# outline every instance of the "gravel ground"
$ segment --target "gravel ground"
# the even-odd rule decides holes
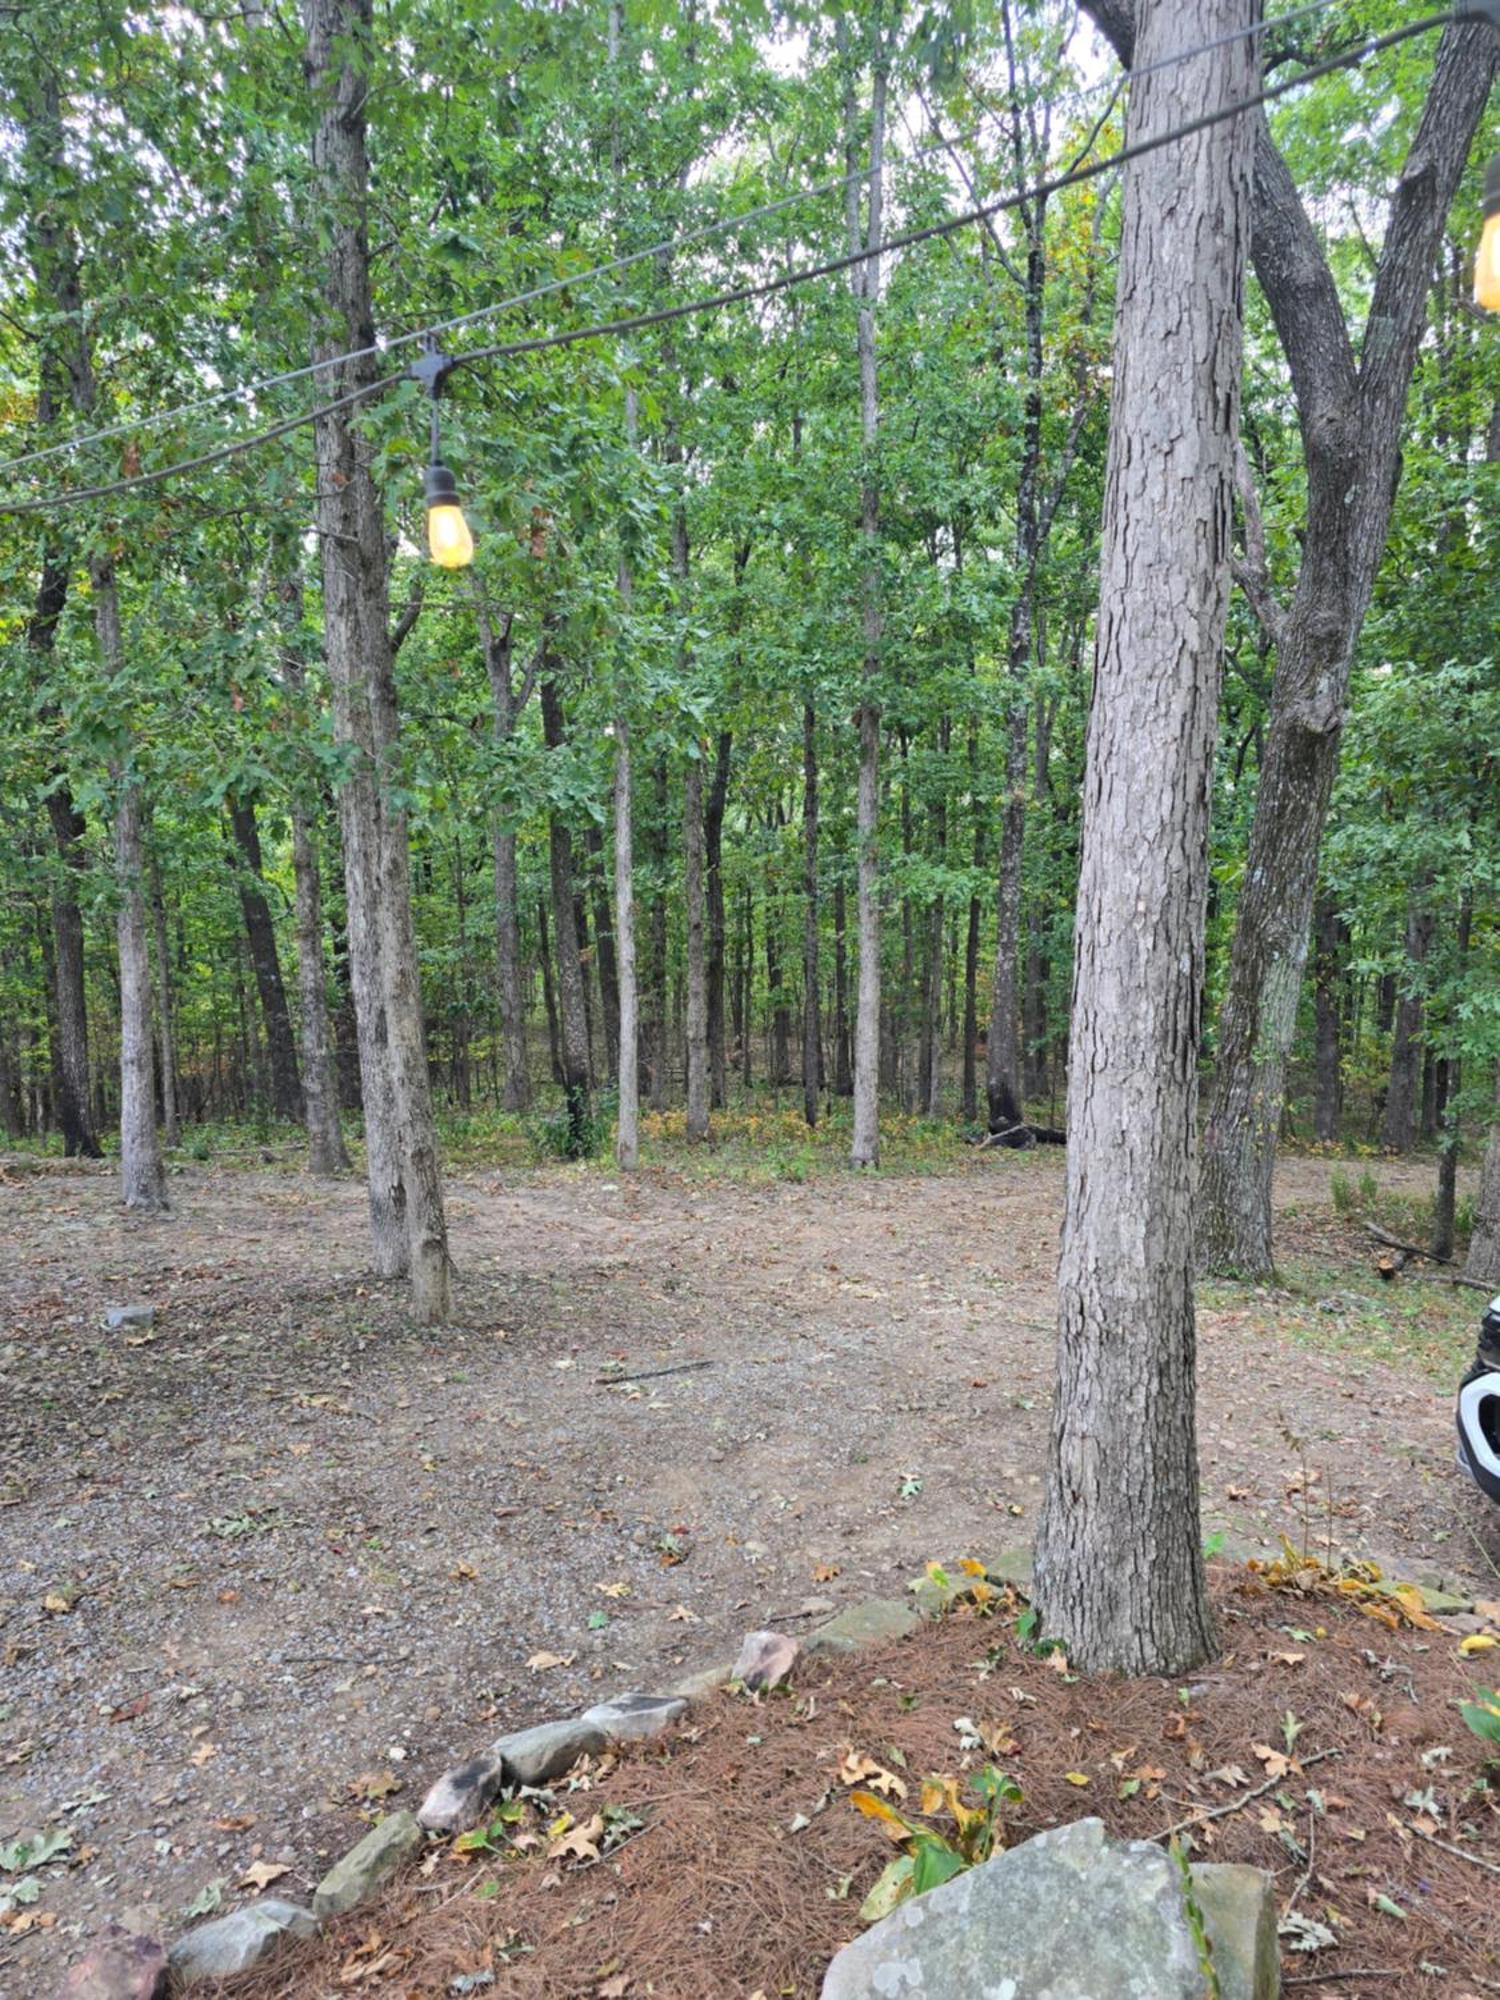
[[[383,1800],[414,1803],[432,1777],[496,1733],[725,1657],[746,1628],[901,1589],[926,1560],[1025,1541],[1039,1496],[1051,1354],[1061,1159],[1047,1154],[966,1156],[951,1176],[750,1187],[588,1168],[456,1176],[450,1187],[459,1324],[430,1336],[409,1323],[399,1291],[365,1277],[362,1191],[285,1171],[190,1170],[175,1176],[170,1221],[125,1221],[103,1170],[54,1167],[0,1186],[0,1522],[0,1844],[26,1831],[67,1829],[73,1848],[40,1874],[39,1924],[0,1933],[0,1997],[32,1996],[112,1913],[170,1933],[193,1903],[230,1902],[253,1863],[287,1867],[277,1890],[301,1896]],[[1205,1515],[1239,1535],[1323,1535],[1416,1572],[1493,1581],[1500,1535],[1452,1469],[1451,1384],[1280,1337],[1275,1295],[1219,1291],[1201,1317]],[[1295,1239],[1369,1284],[1368,1257],[1331,1220],[1326,1162],[1289,1160],[1277,1187]],[[153,1329],[103,1332],[105,1306],[140,1299],[158,1308]],[[1426,1186],[1426,1169],[1380,1168],[1386,1185]],[[609,1369],[681,1371],[601,1385]]]

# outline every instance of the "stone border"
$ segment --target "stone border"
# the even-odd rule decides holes
[[[60,1989],[59,2000],[163,2000],[171,1980],[183,1988],[250,1968],[290,1937],[303,1938],[371,1899],[433,1835],[452,1836],[478,1825],[490,1805],[507,1787],[542,1788],[571,1769],[583,1757],[659,1735],[696,1703],[737,1682],[753,1690],[779,1685],[795,1657],[854,1653],[909,1636],[926,1620],[942,1617],[980,1581],[1028,1592],[1033,1580],[1031,1549],[1018,1546],[985,1563],[982,1576],[958,1563],[926,1571],[909,1586],[909,1600],[875,1597],[854,1603],[787,1646],[777,1669],[763,1675],[757,1643],[778,1635],[750,1633],[738,1661],[713,1665],[682,1678],[661,1696],[629,1691],[594,1705],[581,1714],[508,1733],[436,1781],[415,1813],[405,1809],[384,1816],[329,1868],[311,1897],[311,1909],[270,1895],[189,1929],[167,1952],[156,1942],[109,1925],[104,1940],[73,1967]],[[1473,1611],[1474,1599],[1419,1584],[1428,1611],[1454,1622]],[[1275,1556],[1277,1549],[1226,1545],[1222,1552],[1234,1561]]]

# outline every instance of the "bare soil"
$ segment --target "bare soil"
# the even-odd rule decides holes
[[[59,1166],[0,1186],[0,1522],[0,1843],[28,1830],[67,1828],[75,1846],[41,1874],[40,1920],[0,1941],[0,1996],[35,1995],[112,1913],[168,1933],[261,1861],[288,1866],[277,1889],[303,1895],[376,1806],[415,1801],[440,1770],[501,1731],[731,1655],[746,1624],[813,1622],[816,1608],[901,1590],[929,1558],[993,1552],[1027,1540],[1039,1492],[1050,1376],[1060,1157],[967,1154],[949,1175],[745,1187],[652,1169],[627,1182],[599,1168],[469,1172],[450,1179],[459,1323],[433,1336],[410,1323],[400,1291],[365,1277],[365,1210],[359,1186],[320,1184],[293,1170],[190,1169],[174,1177],[169,1221],[124,1220],[107,1172]],[[1451,1331],[1452,1367],[1383,1363],[1347,1339],[1351,1302],[1379,1292],[1365,1242],[1331,1215],[1328,1162],[1289,1159],[1280,1174],[1284,1245],[1344,1284],[1326,1301],[1215,1287],[1201,1315],[1201,1419],[1207,1524],[1256,1541],[1278,1533],[1495,1589],[1496,1520],[1453,1469],[1451,1403],[1477,1301],[1430,1285],[1402,1293]],[[159,1309],[151,1334],[102,1331],[106,1306],[141,1299]],[[1427,1169],[1381,1167],[1382,1181],[1426,1188]],[[609,1370],[682,1370],[609,1385]]]

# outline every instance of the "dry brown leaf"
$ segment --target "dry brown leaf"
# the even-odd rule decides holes
[[[275,1863],[264,1860],[256,1860],[247,1867],[236,1886],[240,1888],[261,1891],[290,1872],[288,1865]]]
[[[1282,1778],[1292,1771],[1300,1772],[1300,1766],[1294,1758],[1276,1750],[1271,1746],[1264,1744],[1251,1744],[1252,1752],[1264,1765],[1268,1777],[1274,1780]]]
[[[576,1658],[576,1653],[560,1654],[543,1650],[536,1653],[529,1657],[526,1663],[530,1671],[537,1673],[570,1666]]]
[[[552,1860],[575,1858],[581,1860],[597,1860],[599,1856],[599,1845],[603,1838],[605,1829],[603,1816],[601,1812],[580,1825],[566,1827],[548,1842],[547,1859]]]
[[[903,1781],[871,1758],[855,1751],[851,1746],[841,1761],[837,1774],[838,1782],[846,1786],[865,1785],[885,1797],[906,1798],[908,1789]]]
[[[839,1576],[840,1570],[836,1564],[821,1563],[814,1566],[811,1572],[811,1580],[818,1583],[828,1583]]]
[[[605,1980],[597,1989],[598,2000],[623,2000],[623,1996],[627,1995],[631,1984],[631,1975],[622,1973]]]

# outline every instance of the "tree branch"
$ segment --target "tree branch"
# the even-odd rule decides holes
[[[390,640],[393,657],[398,654],[406,638],[416,623],[422,609],[425,595],[425,579],[419,570],[412,579],[407,602],[391,631]]]
[[[1273,643],[1279,642],[1286,612],[1274,593],[1269,574],[1263,520],[1253,472],[1244,443],[1241,437],[1236,442],[1234,469],[1236,491],[1241,507],[1245,549],[1244,556],[1232,562],[1233,574],[1267,637]]]

